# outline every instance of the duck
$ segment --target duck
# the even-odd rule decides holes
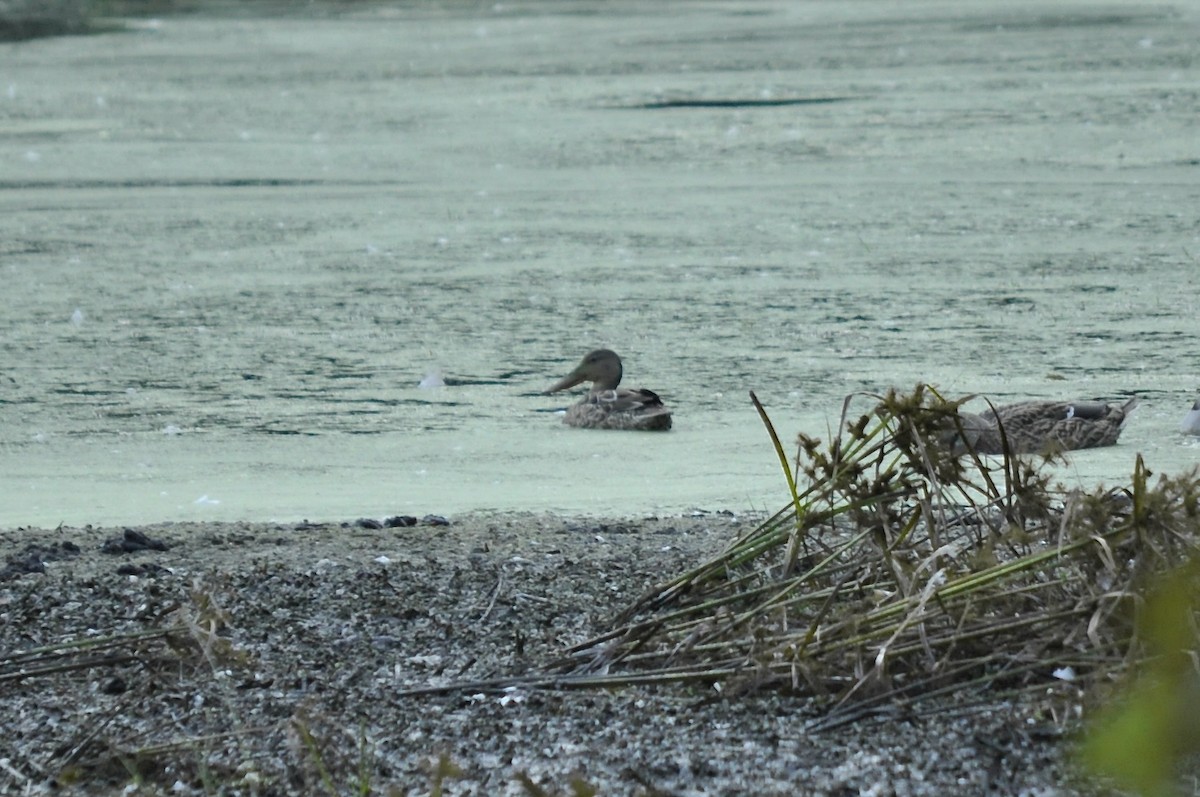
[[[1200,436],[1200,398],[1192,406],[1191,410],[1186,414],[1180,426],[1180,430],[1183,434]]]
[[[959,413],[970,449],[981,454],[1005,454],[1005,439],[1010,453],[1035,453],[1053,450],[1074,450],[1115,445],[1139,399],[1135,397],[1120,405],[1091,401],[1076,402],[1056,401],[1028,401],[994,407],[978,414]],[[968,448],[956,439],[955,452],[964,454]]]
[[[588,393],[567,409],[562,423],[575,428],[658,431],[666,431],[672,428],[672,414],[656,393],[646,389],[619,388],[623,373],[622,361],[616,353],[607,349],[598,349],[587,354],[571,373],[545,391],[548,395],[590,380],[592,384]]]

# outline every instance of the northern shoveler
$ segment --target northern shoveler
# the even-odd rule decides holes
[[[601,349],[589,352],[571,373],[547,390],[547,394],[563,390],[587,381],[593,382],[590,391],[576,403],[567,409],[563,423],[578,428],[630,430],[669,430],[672,425],[671,411],[665,407],[659,396],[650,390],[618,388],[624,371],[619,356],[611,350]]]
[[[1051,449],[1071,450],[1114,445],[1139,400],[1135,397],[1119,406],[1096,402],[1029,401],[995,407],[979,414],[960,413],[970,448],[981,454],[1003,454],[1005,449],[1004,440],[1012,453],[1035,453]],[[956,450],[966,451],[960,442],[956,442]]]

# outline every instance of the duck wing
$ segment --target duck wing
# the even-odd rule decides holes
[[[656,393],[643,389],[611,389],[590,393],[569,409],[563,423],[581,428],[659,430],[671,429],[671,412]]]
[[[611,412],[641,412],[665,407],[660,397],[655,393],[646,389],[615,389],[591,394],[590,399],[603,406],[607,406]]]

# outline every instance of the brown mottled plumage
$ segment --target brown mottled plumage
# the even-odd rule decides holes
[[[670,430],[672,423],[671,412],[663,404],[658,395],[649,390],[617,388],[624,372],[621,361],[616,353],[606,349],[600,349],[589,353],[571,373],[547,390],[547,394],[570,388],[585,381],[592,381],[592,388],[580,401],[568,408],[563,420],[565,424],[579,428],[629,430]]]
[[[960,413],[970,447],[980,454],[1004,454],[1004,438],[1011,453],[1035,453],[1054,449],[1071,450],[1107,446],[1115,444],[1130,414],[1139,402],[1134,398],[1120,406],[1094,402],[1030,401],[995,407],[980,414]],[[960,441],[955,450],[966,451]]]

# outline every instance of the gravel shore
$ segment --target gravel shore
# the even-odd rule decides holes
[[[527,672],[595,633],[648,587],[711,554],[759,519],[718,512],[682,517],[602,520],[523,514],[398,518],[330,524],[169,524],[132,528],[17,529],[0,532],[0,632],[3,753],[0,792],[15,794],[116,792],[194,794],[356,793],[361,782],[375,793],[425,794],[444,772],[446,794],[531,794],[524,777],[551,793],[565,793],[575,777],[607,794],[1074,794],[1057,728],[1027,706],[1000,703],[919,717],[899,712],[816,734],[805,731],[818,712],[805,697],[764,694],[723,698],[705,687],[665,686],[596,691],[451,692],[407,698],[399,693],[416,687]]]

